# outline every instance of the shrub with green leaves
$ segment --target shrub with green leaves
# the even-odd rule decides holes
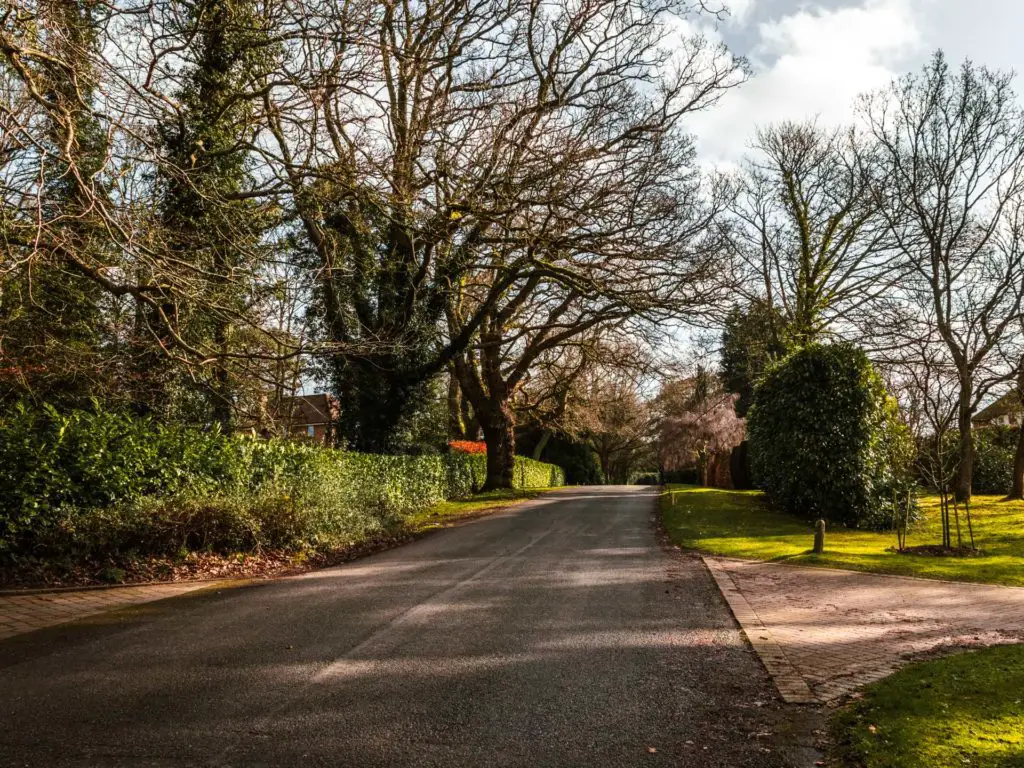
[[[972,477],[972,492],[980,494],[1008,494],[1012,486],[1012,473],[1016,448],[1019,437],[1018,428],[1012,426],[992,425],[976,429],[974,433],[975,458]],[[954,429],[944,433],[942,451],[944,476],[951,479],[955,476],[959,438],[959,431]],[[926,438],[920,441],[919,454],[931,468],[936,465],[936,449],[933,438]],[[919,476],[920,483],[930,486],[934,483],[934,471]]]
[[[852,527],[883,528],[893,520],[892,498],[906,493],[913,447],[907,430],[900,420],[897,405],[863,351],[849,344],[810,345],[790,355],[767,371],[755,390],[754,403],[747,420],[749,447],[754,479],[777,507],[809,520],[821,518]]]
[[[1008,494],[1012,487],[1012,474],[1019,429],[1008,426],[990,426],[975,431],[975,460],[972,481],[972,489],[974,493],[985,494]]]
[[[295,548],[330,543],[353,543],[400,526],[404,518],[440,501],[469,495],[484,484],[487,457],[454,453],[416,456],[365,455],[283,440],[265,440],[171,425],[99,409],[62,413],[19,405],[0,415],[0,557],[40,556],[82,558],[115,557],[131,554],[169,554],[197,549],[224,552],[270,548]],[[564,484],[560,468],[517,456],[514,483],[524,489]]]

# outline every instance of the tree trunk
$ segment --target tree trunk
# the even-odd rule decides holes
[[[1018,438],[1013,465],[1012,486],[1008,499],[1024,499],[1024,420],[1023,418],[1021,424],[1018,430]]]
[[[483,429],[487,450],[487,475],[483,490],[508,489],[513,487],[515,463],[515,439],[514,422],[508,402],[492,405],[483,421]]]
[[[606,452],[597,451],[599,462],[603,476],[602,481],[603,484],[607,485],[611,483],[610,471],[611,461],[610,454]]]
[[[544,450],[550,439],[551,435],[550,430],[543,430],[540,438],[536,444],[532,453],[532,458],[535,460],[540,461]]]
[[[471,404],[466,396],[463,394],[461,401],[462,421],[465,439],[475,441],[479,439],[480,429],[478,421],[473,411]]]
[[[958,465],[954,498],[958,502],[964,502],[970,499],[972,490],[973,467],[974,459],[974,443],[971,419],[972,415],[971,402],[973,394],[970,385],[961,385],[961,390],[958,417],[959,440],[958,447]]]
[[[217,361],[210,393],[213,420],[219,424],[225,434],[230,434],[232,426],[233,407],[230,378],[225,361]],[[217,349],[226,356],[228,349],[228,327],[225,321],[217,320],[214,331],[214,342]]]
[[[453,440],[466,440],[466,430],[462,415],[462,398],[456,374],[452,371],[449,375],[447,397],[448,437]]]
[[[1021,422],[1018,428],[1018,438],[1013,465],[1012,486],[1008,499],[1024,499],[1024,360],[1021,360],[1018,366],[1016,388],[1017,397],[1022,407]]]

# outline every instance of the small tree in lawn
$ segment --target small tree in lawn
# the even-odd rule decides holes
[[[663,387],[661,399],[663,417],[661,426],[660,455],[662,467],[671,471],[697,465],[703,486],[709,484],[709,467],[714,456],[731,450],[742,442],[744,435],[744,421],[735,414],[738,395],[721,391],[713,377],[701,369],[694,379],[668,383]]]

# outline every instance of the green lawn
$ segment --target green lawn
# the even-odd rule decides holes
[[[895,534],[833,528],[827,532],[825,554],[817,557],[810,552],[813,542],[813,527],[805,521],[768,509],[760,492],[732,491],[671,485],[661,498],[664,523],[673,541],[681,546],[720,555],[933,578],[1024,586],[1024,501],[1004,502],[995,496],[977,496],[972,500],[975,540],[982,554],[970,557],[941,557],[895,553]],[[938,501],[936,497],[923,497],[921,507],[926,518],[913,529],[908,538],[909,546],[941,543],[938,520]],[[675,504],[670,503],[674,491]]]
[[[462,519],[480,516],[536,497],[550,489],[533,489],[525,490],[503,489],[478,494],[466,499],[444,501],[410,517],[406,521],[409,528],[415,532],[447,527]]]
[[[838,764],[859,768],[949,768],[953,766],[972,766],[986,768],[1024,768],[1024,646],[1015,645],[959,654],[938,660],[914,664],[865,689],[864,696],[838,711],[831,724]]]

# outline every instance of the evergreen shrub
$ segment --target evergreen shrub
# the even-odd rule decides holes
[[[913,448],[908,432],[900,420],[897,405],[863,351],[849,344],[811,345],[798,350],[768,370],[755,389],[754,402],[747,418],[749,448],[754,480],[778,508],[811,521],[820,518],[845,526],[881,529],[893,522],[893,494],[906,495]]]
[[[31,408],[21,403],[0,415],[0,558],[35,556],[91,558],[132,554],[172,554],[186,549],[228,552],[266,548],[298,548],[326,543],[353,543],[400,526],[406,517],[443,500],[467,496],[482,486],[486,475],[486,455],[455,453],[413,456],[357,454],[294,441],[261,439],[156,422],[99,408],[61,413],[52,408]],[[515,485],[524,489],[563,485],[563,472],[555,466],[516,456]]]

